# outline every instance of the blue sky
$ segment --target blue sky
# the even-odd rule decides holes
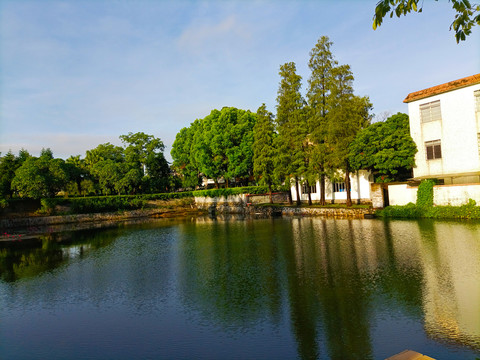
[[[303,80],[303,94],[310,74],[307,65],[310,51],[320,37],[326,34],[333,42],[333,53],[340,64],[350,64],[355,78],[354,86],[356,94],[370,96],[375,114],[408,112],[403,100],[408,93],[480,72],[480,28],[475,28],[466,42],[455,44],[454,33],[448,30],[454,15],[449,2],[424,1],[424,13],[386,20],[378,30],[372,31],[372,18],[377,0],[361,1],[294,0],[192,1],[152,1],[102,0],[54,1],[0,0],[0,152],[26,150],[37,156],[42,148],[51,147],[55,157],[85,156],[85,151],[107,141],[120,145],[118,135],[141,131],[159,137],[165,143],[167,160],[177,132],[198,118],[203,118],[213,109],[231,106],[254,111],[264,102],[274,114],[279,80],[278,70],[282,63],[294,61]]]

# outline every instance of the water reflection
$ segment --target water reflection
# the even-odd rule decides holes
[[[32,313],[70,302],[69,310],[79,308],[87,301],[99,308],[110,308],[108,322],[117,324],[114,336],[134,339],[132,346],[139,341],[170,349],[168,354],[144,345],[143,351],[150,351],[146,357],[197,357],[195,351],[208,345],[204,358],[215,358],[228,353],[233,343],[243,351],[250,348],[250,357],[291,358],[292,352],[302,359],[383,359],[410,347],[436,358],[474,358],[480,354],[480,223],[417,221],[343,220],[311,218],[276,219],[242,219],[219,217],[177,222],[160,222],[115,229],[77,232],[46,237],[34,247],[17,246],[0,249],[0,290],[8,283],[15,292],[0,294],[0,304],[22,304],[22,297],[28,298],[30,306],[38,299],[42,306],[32,306]],[[90,337],[92,329],[99,329],[95,336],[108,336],[109,330],[102,313],[89,309],[94,315],[83,322]],[[171,341],[180,344],[177,349],[168,347]],[[16,321],[0,311],[6,321]],[[141,355],[134,349],[124,354]],[[0,344],[4,342],[0,321]],[[107,353],[103,353],[93,358],[105,358]],[[51,274],[53,269],[63,269]]]
[[[102,232],[87,230],[82,231],[72,232],[47,233],[39,236],[35,239],[27,242],[15,242],[2,244],[2,248],[0,248],[0,279],[7,282],[11,282],[25,278],[34,277],[58,267],[75,258],[81,258],[88,252],[107,246],[113,242],[118,235],[118,231],[111,230]]]
[[[372,337],[377,309],[390,308],[408,318],[423,319],[425,331],[432,339],[480,350],[480,263],[479,226],[428,221],[408,222],[403,221],[337,220],[302,218],[288,221],[264,220],[233,222],[215,220],[185,227],[183,231],[180,265],[182,272],[180,280],[184,302],[205,314],[205,318],[214,318],[227,328],[232,326],[247,327],[256,321],[278,322],[287,307],[300,358],[307,359],[328,357],[334,359],[360,358],[364,359],[375,358]]]

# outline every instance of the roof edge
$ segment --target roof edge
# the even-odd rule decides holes
[[[407,96],[403,101],[404,103],[408,103],[444,93],[473,85],[480,84],[480,74],[476,74],[471,76],[470,76],[428,88],[418,91],[410,93]]]

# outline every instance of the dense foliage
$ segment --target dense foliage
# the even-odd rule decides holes
[[[409,120],[408,115],[402,113],[398,113],[390,117],[384,122],[377,122],[360,131],[355,138],[349,145],[349,161],[353,170],[363,169],[367,169],[371,170],[377,182],[405,181],[412,176],[411,170],[415,164],[414,157],[417,150],[416,146],[410,135],[409,128]]]
[[[436,183],[432,180],[423,180],[419,185],[417,192],[417,196],[416,203],[417,207],[422,208],[429,208],[433,207],[434,203],[434,197],[433,188],[435,184]]]
[[[216,187],[219,188],[219,179],[224,179],[228,188],[231,178],[237,183],[246,183],[253,174],[253,143],[254,139],[253,130],[256,120],[256,114],[251,112],[231,107],[225,107],[220,110],[212,110],[210,114],[203,119],[197,119],[188,127],[181,130],[177,135],[172,147],[173,168],[181,177],[185,187],[194,188],[200,184],[203,176],[214,180]]]

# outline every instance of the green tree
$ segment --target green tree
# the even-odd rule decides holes
[[[172,148],[173,168],[182,176],[184,185],[192,187],[197,185],[199,177],[203,175],[214,180],[218,189],[220,179],[224,179],[228,188],[230,179],[235,178],[237,182],[251,177],[253,165],[252,161],[253,153],[252,147],[253,141],[253,130],[256,120],[256,115],[251,112],[231,107],[225,107],[220,110],[214,110],[203,119],[198,119],[187,128],[182,129],[178,134]]]
[[[72,154],[65,162],[65,170],[67,174],[69,181],[67,185],[67,192],[70,196],[70,194],[79,196],[85,193],[82,188],[82,181],[87,178],[89,174],[86,169],[84,161],[79,155],[73,156]]]
[[[18,192],[20,196],[38,199],[44,197],[54,197],[58,192],[64,188],[68,181],[68,177],[65,168],[65,162],[61,159],[55,159],[50,149],[46,149],[41,152],[40,158],[31,157],[27,158],[20,167],[16,170],[14,179],[12,181],[12,189]]]
[[[198,187],[200,179],[200,175],[198,166],[195,160],[194,151],[194,135],[200,125],[200,120],[196,120],[188,127],[182,128],[179,133],[177,133],[175,140],[172,146],[171,154],[173,161],[172,166],[174,170],[181,178],[182,184],[185,188],[191,188],[195,189]]]
[[[309,163],[309,171],[314,180],[318,177],[320,185],[320,204],[325,206],[325,196],[326,156],[329,148],[326,143],[328,127],[327,124],[327,115],[329,110],[331,90],[334,82],[333,70],[338,64],[334,58],[331,49],[332,43],[327,36],[322,36],[310,53],[309,67],[311,71],[311,75],[308,81],[309,88],[307,94],[307,99],[309,107],[308,117],[309,139],[312,145],[311,154],[311,160]]]
[[[276,151],[274,145],[274,139],[275,135],[274,130],[273,114],[267,110],[265,104],[262,104],[257,111],[257,121],[253,131],[254,136],[253,151],[253,173],[259,184],[268,186],[269,190],[270,203],[273,203],[272,190],[272,186],[275,182],[274,169],[274,163]]]
[[[0,158],[0,197],[11,197],[13,193],[11,186],[12,181],[15,176],[15,172],[19,166],[18,165],[18,160],[10,150],[7,154]]]
[[[145,165],[146,167],[147,176],[144,180],[146,183],[144,187],[149,193],[167,192],[172,190],[171,187],[171,173],[169,165],[164,156],[162,152],[152,152],[147,156]]]
[[[306,171],[304,145],[307,133],[305,110],[304,106],[305,102],[300,92],[301,84],[301,77],[296,72],[296,68],[295,63],[291,62],[281,65],[279,73],[281,79],[277,97],[277,112],[276,121],[278,133],[276,140],[277,155],[276,160],[277,177],[286,179],[287,185],[293,178],[297,197],[297,205],[301,205],[299,190],[299,179]]]
[[[102,193],[106,195],[114,193],[119,193],[118,188],[123,188],[123,183],[120,182],[123,177],[127,172],[124,165],[125,161],[124,148],[108,143],[100,144],[97,147],[86,152],[85,163],[87,169],[100,186]]]
[[[163,155],[164,145],[160,139],[142,132],[132,133],[131,132],[126,135],[121,135],[120,138],[125,145],[124,153],[127,170],[122,182],[125,188],[130,192],[136,192],[140,190],[139,188],[142,184],[142,192],[165,192],[168,188],[170,173],[168,164]]]
[[[375,182],[404,181],[412,176],[411,170],[415,165],[415,154],[417,151],[416,145],[410,135],[409,128],[409,119],[407,114],[401,113],[391,116],[384,122],[379,122],[372,124],[359,132],[349,147],[349,162],[353,170],[368,169],[374,173]]]
[[[332,148],[328,155],[328,160],[332,169],[341,169],[344,173],[345,188],[347,196],[346,206],[352,206],[351,193],[350,175],[351,167],[349,163],[349,145],[355,138],[358,132],[369,125],[371,118],[369,112],[372,107],[368,97],[361,97],[353,95],[353,75],[348,65],[344,65],[334,68],[335,82],[332,88],[331,100],[333,104],[328,114],[328,145]]]
[[[450,30],[455,30],[455,37],[457,42],[466,40],[466,37],[470,35],[472,30],[472,27],[480,24],[480,5],[471,3],[467,0],[448,0],[452,3],[452,7],[456,13],[453,21],[450,26]],[[421,13],[423,10],[423,1],[417,0],[382,0],[377,3],[375,10],[375,14],[373,18],[373,29],[375,29],[382,24],[384,18],[388,13],[392,18],[394,14],[398,17],[413,12]]]

